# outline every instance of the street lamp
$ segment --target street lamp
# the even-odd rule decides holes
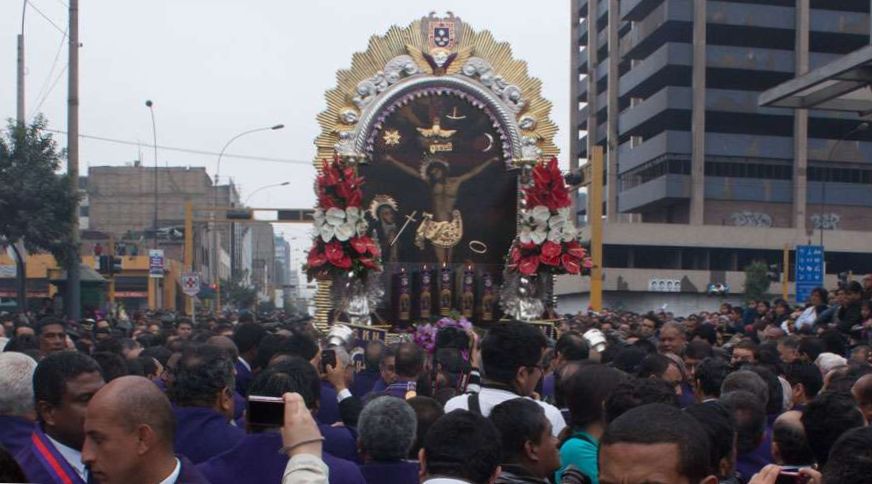
[[[24,0],[22,8],[21,25],[21,31],[17,38],[17,122],[19,127],[25,126],[25,93],[24,78],[25,74],[24,41],[25,17],[28,1]]]
[[[279,130],[284,128],[284,124],[278,124],[270,126],[252,129],[244,131],[234,136],[227,141],[219,153],[216,165],[213,194],[213,211],[211,216],[214,223],[215,213],[215,209],[217,209],[218,193],[221,160],[228,147],[236,140],[246,135],[258,132],[272,130]],[[212,259],[214,282],[216,289],[216,312],[220,312],[221,305],[220,286],[219,260],[218,240],[216,227],[213,222],[212,231],[212,243],[213,241]],[[231,262],[234,256],[231,253]]]
[[[146,100],[145,104],[150,111],[153,129],[154,166],[154,179],[153,196],[154,200],[153,217],[153,248],[158,249],[158,178],[158,150],[156,138],[156,125],[153,107],[153,102],[150,100]]]
[[[828,173],[826,169],[821,169],[820,211],[818,217],[818,221],[820,232],[820,246],[823,247],[824,243],[824,212],[826,204],[826,184]],[[871,125],[867,122],[862,122],[847,133],[839,138],[836,142],[830,149],[825,160],[829,165],[832,161],[832,157],[836,149],[841,143],[854,134],[868,130]]]
[[[290,185],[291,181],[285,181],[285,182],[274,184],[263,186],[255,190],[250,194],[246,198],[243,205],[247,205],[248,201],[256,194],[264,190],[277,187]]]

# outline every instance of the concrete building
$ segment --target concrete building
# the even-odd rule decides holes
[[[253,286],[258,290],[258,301],[273,301],[276,281],[275,266],[275,238],[272,224],[268,222],[254,222],[249,225],[252,235],[252,266],[251,281]]]
[[[733,294],[742,293],[743,268],[754,259],[781,264],[783,247],[824,241],[829,278],[842,271],[872,272],[872,226],[870,189],[872,184],[872,130],[857,130],[857,114],[758,107],[758,94],[869,43],[869,0],[779,0],[735,1],[673,0],[573,0],[571,7],[573,37],[571,126],[578,132],[571,137],[571,165],[583,164],[596,144],[606,151],[605,189],[604,274],[605,302],[647,310],[663,296],[649,292],[651,280],[681,280],[676,298],[690,310],[714,305],[708,300],[697,301],[710,283],[728,283]],[[557,285],[566,309],[585,303],[584,288]]]
[[[290,243],[281,236],[277,235],[275,238],[275,281],[276,293],[281,295],[276,299],[276,306],[288,309],[293,301],[292,296],[291,257],[292,257]]]

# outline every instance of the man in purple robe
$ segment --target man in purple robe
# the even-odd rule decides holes
[[[165,484],[209,484],[186,457],[175,455],[173,446],[175,421],[169,400],[150,380],[137,376],[123,376],[112,381],[96,393],[87,408],[84,430],[86,435],[81,455],[83,461],[100,484],[158,483]]]
[[[34,429],[35,414],[33,392],[33,374],[37,364],[35,360],[23,353],[11,352],[2,352],[0,356],[0,443],[13,457],[24,448],[29,446],[31,435]]]
[[[71,351],[62,351],[49,354],[36,367],[33,378],[35,406],[38,420],[30,439],[30,444],[18,453],[16,458],[30,481],[46,484],[83,484],[88,481],[89,472],[82,460],[81,452],[85,437],[83,430],[86,410],[89,401],[104,384],[98,363],[84,354]]]
[[[196,465],[230,449],[244,437],[244,431],[230,423],[234,415],[234,364],[221,349],[208,345],[187,347],[178,363],[167,395],[173,403],[173,410],[177,423],[175,435],[175,451],[187,457]]]
[[[274,427],[254,425],[249,420],[248,425],[249,434],[230,450],[199,465],[198,468],[212,484],[228,484],[242,482],[277,482],[281,481],[288,459],[287,455],[279,452],[282,447],[282,438],[279,432],[279,424]],[[286,393],[300,393],[310,411],[317,412],[321,387],[318,374],[310,362],[298,357],[291,357],[261,372],[253,381],[249,389],[249,396],[281,397]],[[325,435],[323,459],[329,469],[329,480],[331,484],[364,484],[365,480],[355,463],[332,455],[342,443],[329,435]]]
[[[383,396],[374,399],[365,406],[359,417],[358,426],[360,452],[364,463],[360,468],[368,484],[388,483],[399,484],[417,484],[419,480],[419,466],[417,462],[406,460],[416,436],[417,419],[414,409],[404,400]]]

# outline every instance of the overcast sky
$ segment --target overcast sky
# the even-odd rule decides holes
[[[292,185],[261,191],[248,202],[253,207],[310,207],[315,200],[312,193],[314,140],[320,130],[314,117],[326,107],[323,93],[334,86],[336,70],[350,67],[352,53],[365,50],[370,35],[385,33],[392,24],[406,25],[432,11],[452,11],[477,30],[490,29],[498,40],[511,42],[516,57],[528,61],[531,74],[543,80],[543,94],[555,105],[551,115],[560,128],[556,142],[564,157],[568,149],[570,24],[568,0],[519,1],[515,0],[335,0],[282,1],[174,0],[80,0],[80,134],[151,144],[151,120],[144,100],[154,100],[158,145],[216,152],[234,135],[245,130],[284,122],[286,129],[253,134],[239,139],[227,151],[231,153],[287,160],[283,162],[255,161],[226,157],[222,160],[221,179],[233,178],[244,198],[259,187],[290,180]],[[67,23],[66,0],[30,0],[25,22],[27,75],[25,84],[28,120],[37,112],[45,113],[52,129],[66,130],[67,48],[62,42]],[[0,9],[0,114],[5,119],[16,116],[16,36],[20,29],[22,0],[1,0]],[[146,166],[153,165],[153,149],[84,138],[80,143],[81,171],[93,166],[130,164],[141,155]],[[163,150],[158,152],[159,165],[205,166],[213,176],[218,156]],[[306,233],[303,227],[277,226],[289,238]],[[56,135],[61,148],[66,145],[65,135]]]

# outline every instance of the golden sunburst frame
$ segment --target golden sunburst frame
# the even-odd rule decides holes
[[[509,43],[496,41],[488,30],[477,31],[449,11],[446,16],[440,17],[433,13],[404,27],[392,26],[385,35],[370,37],[366,51],[353,54],[351,69],[337,71],[337,86],[326,92],[327,108],[316,117],[322,130],[314,142],[317,148],[314,164],[319,171],[323,159],[332,159],[335,154],[353,162],[366,162],[385,112],[390,105],[405,96],[413,96],[415,92],[428,89],[459,91],[487,107],[506,136],[502,148],[505,161],[513,166],[530,166],[543,157],[556,156],[559,152],[553,141],[558,128],[550,118],[551,103],[542,97],[540,80],[529,75],[526,62],[514,58]],[[316,324],[322,329],[327,327],[330,308],[329,281],[319,281],[316,299]]]

